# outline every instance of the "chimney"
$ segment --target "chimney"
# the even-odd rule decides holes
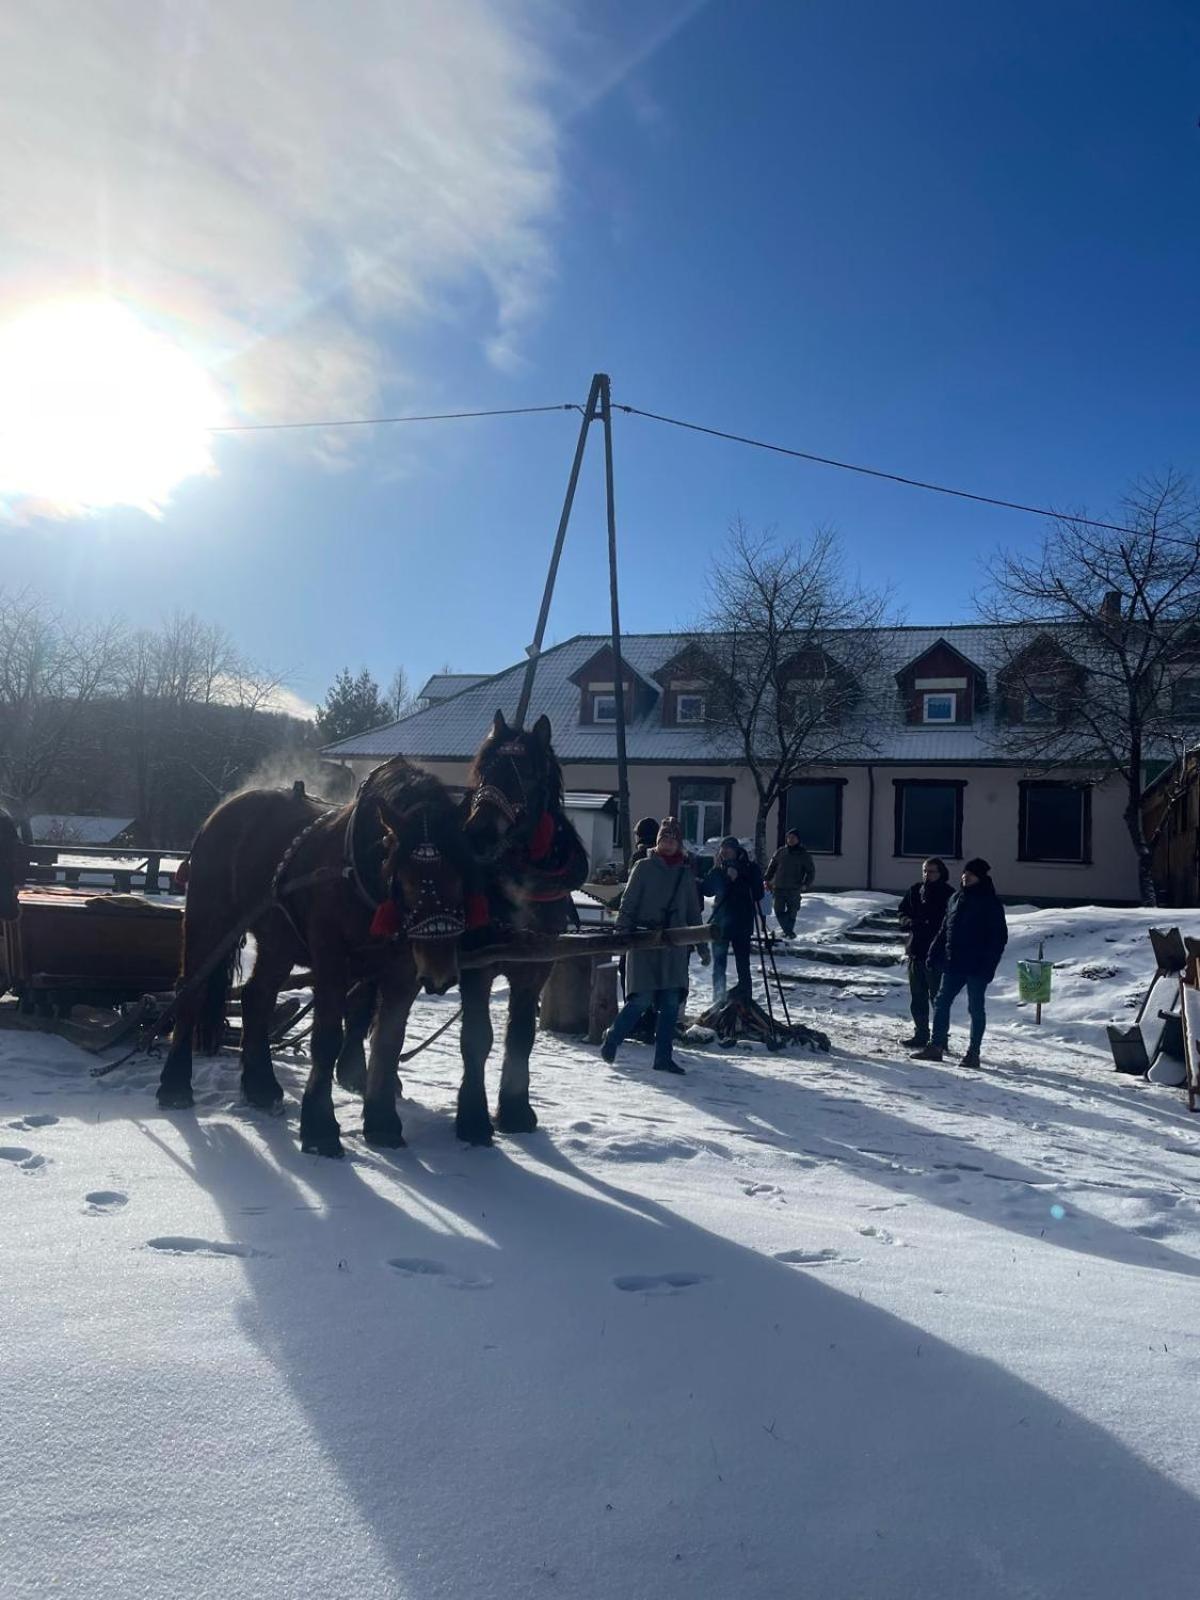
[[[1120,622],[1121,616],[1122,595],[1119,591],[1111,590],[1105,593],[1100,608],[1100,616],[1103,621],[1114,624]]]

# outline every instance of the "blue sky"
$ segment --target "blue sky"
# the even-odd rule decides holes
[[[41,291],[113,285],[163,304],[249,420],[582,401],[593,370],[610,372],[616,400],[854,461],[1025,501],[1105,512],[1135,473],[1196,466],[1197,263],[1200,258],[1200,12],[1187,3],[811,3],[515,5],[468,0],[403,8],[264,4],[261,41],[207,26],[179,36],[181,7],[149,3],[139,43],[97,3],[93,32],[54,37],[54,7],[4,24],[32,87],[7,165],[30,186],[0,277],[0,310]],[[255,434],[213,443],[214,473],[184,479],[156,517],[120,506],[49,518],[18,507],[0,531],[0,583],[33,582],[70,607],[146,619],[180,606],[223,621],[248,652],[286,672],[296,694],[316,701],[339,666],[494,671],[518,658],[530,636],[579,420],[571,414],[385,428],[349,437]],[[983,555],[1040,536],[1037,521],[816,468],[619,416],[615,444],[624,626],[635,631],[687,625],[734,516],[792,537],[833,522],[852,568],[892,585],[909,622],[968,621]],[[602,464],[595,433],[547,637],[607,627]],[[100,84],[80,112],[71,73]],[[249,54],[258,65],[243,81],[229,67]]]

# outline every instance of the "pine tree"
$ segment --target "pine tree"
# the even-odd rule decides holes
[[[355,678],[348,668],[343,668],[326,694],[324,703],[317,715],[318,733],[324,743],[330,743],[383,726],[393,720],[392,713],[381,696],[380,687],[365,666]]]

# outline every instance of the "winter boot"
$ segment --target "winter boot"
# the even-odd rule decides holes
[[[915,1032],[912,1036],[901,1041],[900,1048],[910,1050],[921,1049],[929,1044],[929,1035]]]
[[[966,1068],[977,1069],[981,1068],[981,1061],[979,1052],[977,1048],[971,1047],[959,1058],[959,1065]]]
[[[600,1055],[607,1064],[612,1065],[616,1060],[617,1047],[612,1038],[611,1030],[607,1030],[605,1034],[599,1050]]]
[[[930,1043],[914,1052],[910,1059],[927,1061],[942,1062],[944,1055],[943,1048]]]
[[[665,1061],[655,1061],[654,1066],[654,1070],[679,1075],[685,1075],[685,1069],[681,1066],[672,1058],[669,1058]]]

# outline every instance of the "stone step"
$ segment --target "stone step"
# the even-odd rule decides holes
[[[860,926],[845,930],[840,937],[851,942],[887,946],[896,946],[904,943],[900,928],[888,929],[880,927]]]
[[[779,980],[784,988],[789,991],[810,987],[831,988],[840,990],[859,987],[864,981],[864,974],[860,971],[854,974],[826,970],[799,973],[782,971]],[[899,979],[886,972],[876,971],[869,973],[872,981],[897,989],[901,986]]]
[[[863,967],[886,967],[900,964],[904,958],[900,952],[883,950],[876,946],[867,947],[850,944],[831,944],[793,946],[784,952],[791,958],[825,965]]]

